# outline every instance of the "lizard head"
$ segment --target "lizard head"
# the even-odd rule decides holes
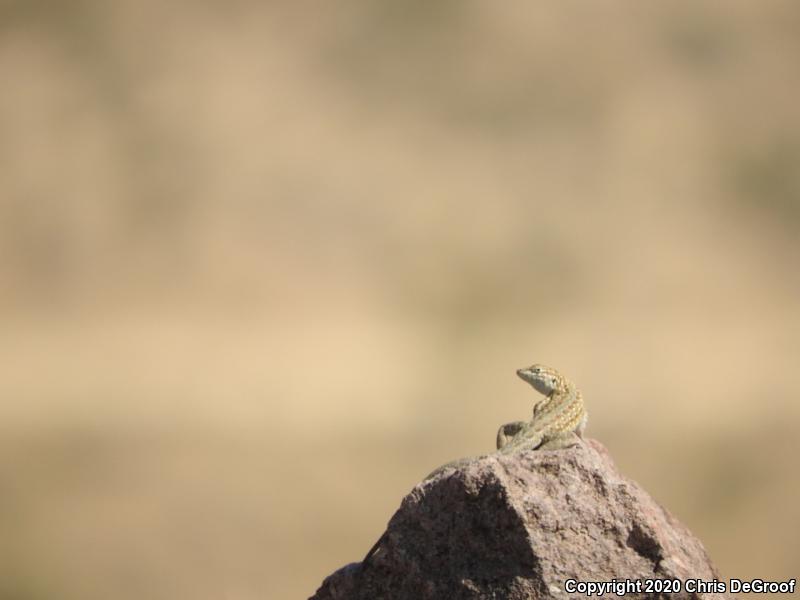
[[[562,386],[562,377],[555,369],[539,364],[534,364],[528,367],[517,370],[517,375],[533,387],[542,394],[549,395]]]

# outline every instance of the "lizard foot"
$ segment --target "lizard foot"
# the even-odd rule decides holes
[[[566,435],[562,435],[548,439],[537,448],[539,450],[557,450],[575,446],[580,444],[580,438],[574,432],[570,432]]]

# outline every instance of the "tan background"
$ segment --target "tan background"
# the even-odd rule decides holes
[[[490,450],[497,424],[529,415],[533,392],[514,377],[514,369],[536,360],[559,367],[583,388],[592,415],[588,434],[607,444],[622,470],[639,482],[701,537],[725,577],[789,578],[800,575],[798,452],[800,325],[800,5],[794,2],[546,3],[498,2],[187,2],[1,0],[0,19],[0,599],[231,599],[307,597],[331,570],[363,556],[414,482],[445,460]]]

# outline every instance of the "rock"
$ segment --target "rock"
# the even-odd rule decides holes
[[[701,598],[685,589],[687,579],[709,582],[720,579],[700,541],[635,483],[618,473],[605,447],[592,439],[564,450],[519,452],[511,455],[492,454],[457,469],[448,469],[419,484],[405,497],[373,553],[364,563],[351,563],[328,576],[311,600],[484,598],[511,599],[587,597],[577,592],[566,593],[565,582],[570,579],[580,582],[640,581],[643,588],[625,593],[625,598]],[[661,595],[644,587],[649,579],[678,579],[682,589]],[[726,594],[705,593],[702,598],[731,598]],[[615,597],[614,590],[606,590],[602,597]]]

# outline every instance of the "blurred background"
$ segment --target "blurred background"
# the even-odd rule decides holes
[[[637,481],[701,538],[724,577],[786,579],[800,574],[800,486],[797,475],[800,374],[800,6],[792,1],[629,3],[403,2],[108,1],[0,0],[0,599],[307,598],[333,569],[362,558],[406,494],[429,470],[453,458],[490,451],[498,424],[528,416],[535,396],[513,371],[534,361],[557,366],[582,387],[592,416],[587,434],[607,445],[621,470]]]

